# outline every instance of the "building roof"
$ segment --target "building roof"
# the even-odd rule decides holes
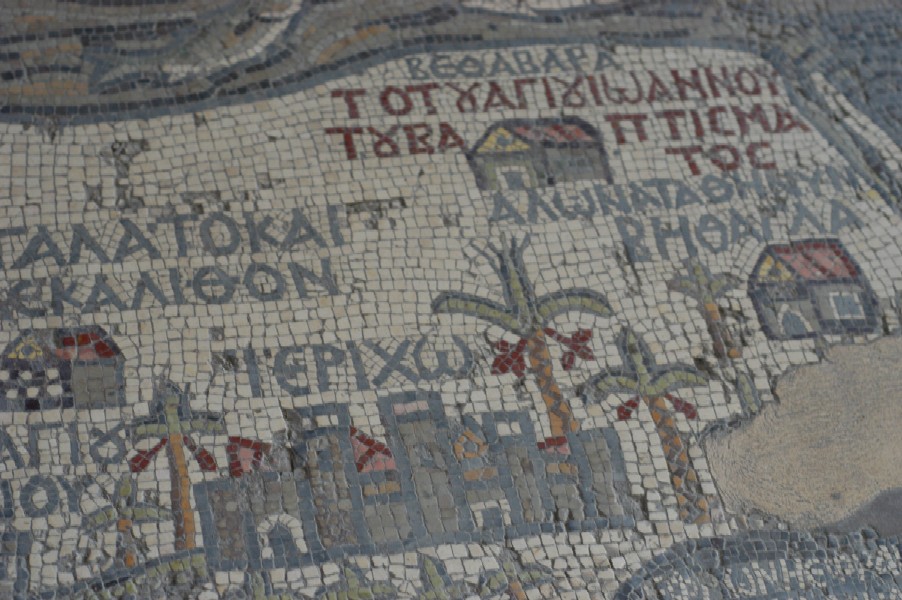
[[[859,277],[860,271],[839,240],[806,240],[785,244],[769,245],[762,254],[752,274],[752,279],[759,283],[781,283],[803,281],[826,281],[838,279],[850,279]]]
[[[108,359],[123,356],[119,348],[105,330],[97,326],[85,327],[27,331],[7,345],[2,354],[2,361],[23,361],[52,364],[61,361],[76,360],[91,360]]]
[[[561,119],[540,119],[530,120],[518,119],[502,121],[491,126],[483,137],[476,143],[471,151],[474,154],[520,152],[527,151],[538,145],[545,147],[580,147],[601,145],[599,135],[595,128],[579,118],[568,117]]]

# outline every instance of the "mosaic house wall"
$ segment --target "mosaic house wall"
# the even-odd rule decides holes
[[[888,5],[808,8],[763,3],[546,2],[221,2],[71,1],[3,9],[0,138],[0,598],[637,598],[902,597],[899,442],[898,363],[902,275],[898,43],[899,11]],[[873,36],[850,40],[850,22]]]

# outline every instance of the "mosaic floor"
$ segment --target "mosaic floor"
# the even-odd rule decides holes
[[[553,599],[902,598],[902,106],[902,4],[897,0],[86,0],[13,0],[0,7],[0,598],[383,599]]]

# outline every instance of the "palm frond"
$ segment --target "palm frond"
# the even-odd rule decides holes
[[[699,386],[708,384],[708,378],[699,371],[695,369],[682,365],[676,365],[665,369],[652,377],[647,389],[642,392],[649,396],[658,396],[678,388]]]
[[[637,379],[621,372],[606,372],[592,378],[587,382],[586,387],[596,393],[603,399],[613,393],[619,392],[636,393],[639,387],[639,383]]]
[[[500,304],[491,300],[480,298],[473,295],[455,292],[443,292],[433,301],[432,308],[434,313],[459,314],[464,314],[480,318],[505,329],[516,333],[520,333],[520,322],[510,311]]]
[[[510,248],[499,254],[500,264],[500,271],[505,299],[509,306],[509,311],[519,320],[528,321],[535,304],[535,293],[533,287],[526,274],[526,268],[523,256],[525,249],[529,243],[529,236],[526,236],[518,247],[515,239],[511,241]]]
[[[673,279],[668,282],[668,288],[687,296],[697,299],[701,296],[701,291],[696,281],[689,276],[680,276]]]
[[[735,287],[739,284],[738,278],[728,274],[713,275],[707,267],[696,260],[692,259],[684,264],[687,274],[673,278],[668,284],[669,288],[704,303],[713,298],[721,297],[728,289]]]
[[[190,420],[188,423],[191,431],[210,434],[223,434],[227,432],[224,424],[221,420],[212,420],[208,418],[196,418]]]
[[[436,561],[422,554],[422,561],[420,571],[424,589],[416,596],[424,600],[462,600],[469,595],[465,585],[461,582],[452,581],[443,567]]]
[[[495,246],[490,243],[486,243],[487,248],[482,248],[471,242],[469,247],[485,260],[494,273],[501,279],[500,268],[498,258],[500,251]]]
[[[107,506],[98,510],[94,511],[86,516],[83,526],[86,530],[91,530],[103,528],[119,519],[119,513],[115,507],[111,506]]]
[[[163,437],[168,436],[169,432],[168,426],[164,423],[151,423],[145,422],[134,427],[133,433],[136,439],[140,439],[148,437]]]
[[[118,505],[126,505],[134,500],[136,496],[136,487],[135,483],[130,476],[126,474],[121,476],[117,482],[115,488],[115,503]]]
[[[709,288],[713,297],[717,298],[721,296],[728,290],[737,287],[739,284],[739,279],[731,275],[723,274],[724,275],[719,275],[713,278],[709,286]]]
[[[515,582],[530,588],[535,587],[535,585],[553,579],[553,572],[548,568],[540,565],[522,566],[513,560],[507,560],[502,564],[502,568],[487,572],[482,575],[478,591],[481,595],[485,596],[499,593],[509,588],[510,584]]]
[[[314,597],[318,599],[331,600],[348,600],[396,598],[399,590],[389,584],[378,582],[368,582],[363,574],[355,568],[347,566],[343,570],[341,578],[337,582],[317,591]]]
[[[612,314],[612,310],[604,295],[589,289],[582,289],[578,288],[544,295],[536,301],[536,311],[543,323],[560,314],[572,311],[588,312],[601,316],[608,316]]]

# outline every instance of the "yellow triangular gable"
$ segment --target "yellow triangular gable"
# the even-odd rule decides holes
[[[530,145],[517,137],[508,130],[502,127],[498,127],[485,139],[477,151],[478,153],[487,152],[509,152],[526,151],[530,149]]]
[[[7,354],[7,358],[21,360],[34,360],[43,357],[43,350],[40,344],[32,337],[21,338],[18,344]]]
[[[775,259],[771,256],[767,256],[762,262],[758,274],[759,281],[780,282],[790,281],[794,279],[793,274],[783,262]]]

